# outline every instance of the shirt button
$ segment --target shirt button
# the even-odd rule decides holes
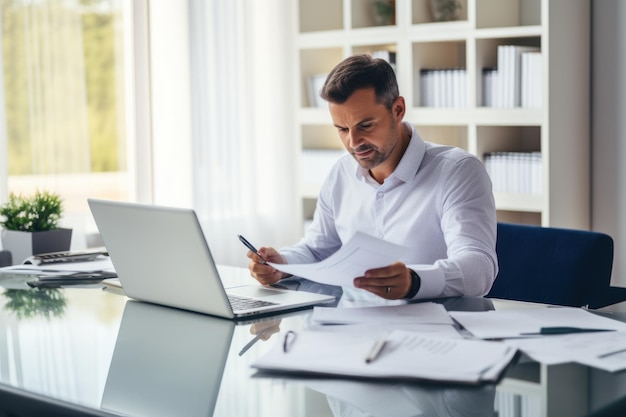
[[[382,198],[384,195],[384,193],[382,192],[378,192],[377,195],[378,198]]]

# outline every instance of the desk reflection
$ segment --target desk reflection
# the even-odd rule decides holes
[[[342,381],[315,381],[305,383],[311,389],[325,394],[330,408],[335,417],[380,417],[384,416],[407,417],[419,416],[424,417],[487,417],[496,415],[494,406],[496,391],[496,387],[492,385],[477,387],[460,387],[456,388],[435,386],[422,386],[411,384],[377,383]]]
[[[104,390],[101,406],[103,410],[130,416],[171,416],[176,415],[199,416],[212,416],[214,410],[231,342],[235,324],[231,321],[156,305],[129,300],[125,307]]]

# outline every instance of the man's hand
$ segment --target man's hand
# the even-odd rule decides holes
[[[286,260],[280,253],[273,248],[269,247],[261,247],[258,251],[262,258],[252,251],[247,251],[247,257],[251,260],[249,264],[249,269],[252,276],[263,285],[272,285],[288,275],[275,269],[271,266],[266,264],[266,261],[274,263],[285,264]]]
[[[403,262],[397,262],[389,266],[368,270],[363,277],[358,277],[354,279],[354,287],[363,289],[389,300],[405,298],[410,290],[412,281],[410,271]]]

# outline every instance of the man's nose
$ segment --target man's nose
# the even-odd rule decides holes
[[[356,149],[363,141],[362,136],[355,130],[350,130],[348,134],[348,143],[350,148],[352,149]]]

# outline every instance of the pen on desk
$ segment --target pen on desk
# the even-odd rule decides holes
[[[365,359],[365,363],[370,363],[377,359],[386,344],[386,336],[379,338],[373,345]]]
[[[560,326],[555,327],[542,327],[539,332],[521,333],[521,335],[558,335],[580,333],[603,332],[611,331],[615,331],[612,329],[582,328],[576,327]]]
[[[268,262],[261,256],[256,248],[245,238],[241,235],[238,235],[239,240],[251,251],[253,252],[262,259],[263,263],[264,263]]]

